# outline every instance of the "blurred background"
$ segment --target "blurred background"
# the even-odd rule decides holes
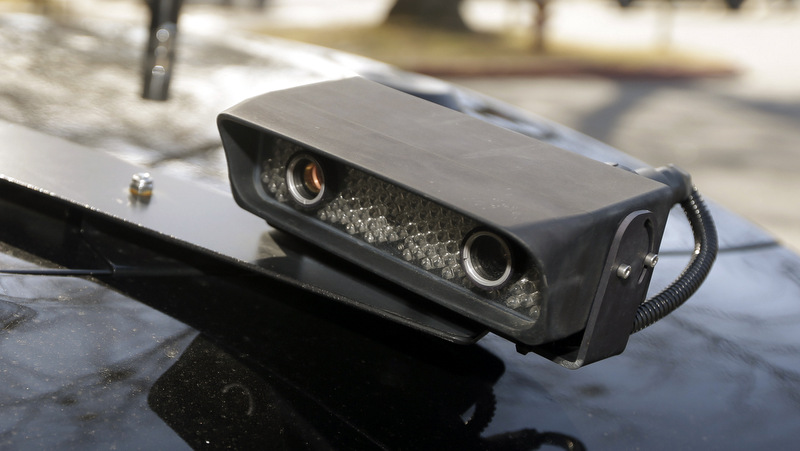
[[[237,33],[283,37],[341,49],[439,77],[516,105],[535,114],[565,124],[657,166],[671,162],[689,171],[703,194],[760,225],[794,250],[800,250],[800,176],[800,8],[790,0],[536,0],[185,0],[181,11],[180,29],[215,36]],[[65,22],[138,25],[146,29],[149,15],[145,0],[0,0],[1,14],[43,14]],[[177,73],[180,78],[181,52],[178,46]]]

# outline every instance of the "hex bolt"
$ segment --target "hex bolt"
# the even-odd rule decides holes
[[[657,264],[659,258],[657,254],[653,253],[649,253],[645,256],[644,261],[644,265],[650,268],[654,268]]]
[[[143,198],[147,198],[152,195],[153,185],[153,178],[149,172],[141,172],[133,175],[131,181],[129,189],[131,195]]]
[[[624,280],[629,278],[631,274],[632,270],[631,266],[626,264],[622,264],[618,265],[616,273],[618,277]]]

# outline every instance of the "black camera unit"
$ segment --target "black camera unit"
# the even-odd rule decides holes
[[[691,277],[702,281],[713,260],[717,238],[703,233],[712,222],[685,174],[673,168],[647,171],[644,175],[598,162],[361,78],[350,78],[273,92],[243,102],[218,116],[218,123],[228,162],[233,195],[240,206],[266,219],[271,225],[316,245],[474,321],[518,344],[520,352],[533,351],[573,368],[622,352],[631,333],[663,316],[689,297],[685,292],[652,315],[640,310],[649,303],[645,298],[669,211],[676,202],[701,206],[694,214],[701,225],[695,234],[705,252],[712,237],[711,254],[691,263],[703,273]]]

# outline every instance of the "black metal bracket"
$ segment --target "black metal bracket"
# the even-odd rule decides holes
[[[657,247],[655,228],[656,217],[652,212],[641,210],[632,213],[625,218],[620,225],[610,248],[599,287],[590,312],[586,327],[583,332],[564,340],[542,346],[531,347],[517,346],[521,353],[535,352],[569,369],[576,369],[588,364],[622,353],[631,334],[637,307],[645,298],[655,262],[654,258]]]

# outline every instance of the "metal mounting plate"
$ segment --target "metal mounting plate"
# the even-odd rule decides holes
[[[454,342],[470,343],[485,335],[485,329],[391,283],[368,274],[319,249],[307,246],[270,227],[262,220],[238,207],[229,193],[219,191],[189,180],[181,180],[159,170],[149,170],[153,178],[153,194],[145,203],[130,194],[129,187],[132,175],[144,170],[103,153],[16,125],[0,121],[0,162],[0,185],[11,184],[31,190],[83,210],[117,221],[121,226],[139,231],[237,265],[244,269],[286,282]]]

